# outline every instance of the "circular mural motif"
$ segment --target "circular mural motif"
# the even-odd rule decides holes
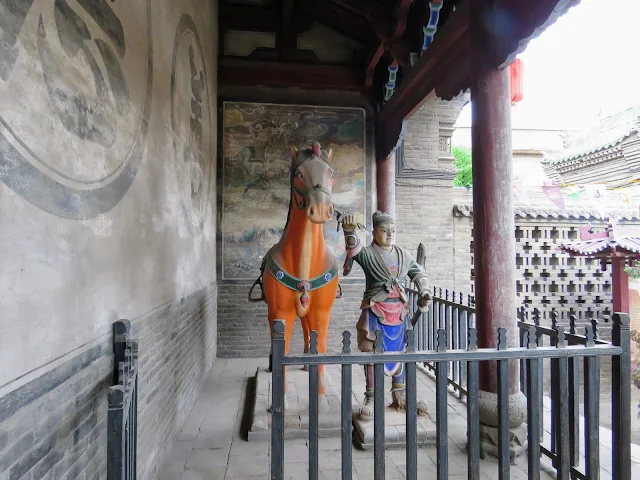
[[[96,0],[25,0],[21,2],[0,0],[0,33],[0,96],[3,108],[0,113],[0,180],[32,204],[57,216],[73,219],[89,219],[108,211],[120,201],[131,185],[139,167],[148,131],[152,85],[152,53],[150,0],[135,2]]]
[[[191,16],[184,14],[179,22],[174,43],[171,83],[171,118],[173,133],[173,142],[176,158],[182,210],[187,219],[187,223],[192,234],[198,234],[202,230],[208,206],[211,177],[211,117],[208,87],[203,51],[194,21]]]

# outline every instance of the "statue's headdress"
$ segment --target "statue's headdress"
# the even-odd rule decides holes
[[[373,220],[373,228],[375,228],[382,224],[388,223],[395,224],[395,220],[393,216],[390,214],[378,211],[375,211],[372,216]]]

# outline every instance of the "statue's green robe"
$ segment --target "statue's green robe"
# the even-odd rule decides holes
[[[408,301],[405,291],[405,285],[407,277],[413,281],[420,277],[426,277],[426,272],[405,249],[397,246],[392,247],[398,254],[398,272],[396,278],[391,274],[384,261],[377,246],[372,243],[371,245],[360,249],[355,255],[349,256],[349,251],[343,267],[345,277],[351,272],[354,260],[362,267],[366,278],[366,289],[364,295],[362,308],[366,308],[371,302],[384,302],[395,285],[404,304]]]

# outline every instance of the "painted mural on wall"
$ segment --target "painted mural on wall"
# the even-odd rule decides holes
[[[98,0],[0,0],[0,180],[30,203],[52,214],[68,219],[89,219],[108,211],[120,201],[131,185],[140,165],[148,132],[152,81],[152,53],[150,0],[133,2]]]
[[[194,235],[201,234],[205,219],[210,198],[209,194],[211,187],[211,138],[212,132],[210,104],[207,78],[202,47],[193,18],[185,13],[179,22],[175,36],[172,65],[171,88],[171,121],[173,132],[173,145],[176,156],[181,208],[190,231]]]
[[[312,141],[319,141],[324,149],[333,148],[333,166],[336,171],[332,197],[338,211],[364,212],[366,193],[365,113],[363,109],[251,103],[224,102],[223,107],[223,142],[221,270],[223,280],[254,280],[258,275],[262,257],[281,236],[285,225],[290,197],[289,178],[290,144],[300,148]],[[325,239],[337,256],[340,264],[344,261],[344,246],[334,220],[324,225]]]

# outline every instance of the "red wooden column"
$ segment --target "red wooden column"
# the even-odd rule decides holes
[[[630,309],[629,300],[629,276],[624,270],[626,263],[626,259],[623,257],[614,257],[612,260],[612,268],[613,308],[613,312],[622,312],[628,314]]]
[[[497,328],[507,328],[508,347],[519,345],[517,332],[515,300],[516,296],[514,216],[513,209],[511,121],[511,111],[508,69],[499,71],[474,62],[471,94],[472,106],[473,211],[475,295],[478,338],[478,347],[497,347]],[[480,364],[480,390],[497,393],[497,362]],[[509,370],[510,393],[517,393],[519,386],[518,368],[514,361]]]
[[[479,348],[496,347],[498,328],[505,328],[507,333],[507,347],[519,346],[516,315],[515,232],[513,203],[512,168],[511,105],[509,68],[498,70],[492,57],[493,47],[493,35],[499,34],[500,26],[490,21],[499,17],[491,14],[493,0],[471,0],[470,26],[471,42],[471,86],[472,120],[474,267],[475,280],[476,322]],[[480,431],[481,449],[486,453],[498,455],[497,437],[498,411],[497,391],[498,381],[497,362],[481,362],[479,375],[480,399]],[[519,371],[517,362],[509,362],[509,444],[511,456],[516,456],[526,451],[527,439],[526,424],[526,399],[519,388]]]
[[[396,158],[394,152],[390,156],[383,160],[379,160],[376,164],[376,183],[377,205],[378,210],[395,216],[395,189],[396,167]]]

